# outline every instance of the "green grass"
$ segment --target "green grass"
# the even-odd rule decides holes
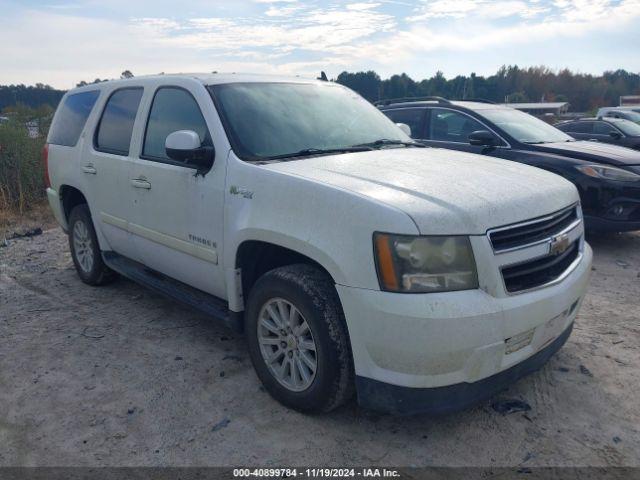
[[[10,112],[10,121],[0,124],[0,210],[10,212],[22,214],[34,206],[41,203],[46,194],[45,190],[44,167],[42,160],[42,152],[46,139],[50,117],[38,117],[37,112],[29,109],[23,109],[17,112]],[[41,126],[38,138],[31,138],[25,124],[37,119]]]

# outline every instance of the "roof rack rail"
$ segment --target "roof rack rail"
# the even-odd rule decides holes
[[[495,102],[487,99],[479,98],[466,98],[459,101],[475,102],[477,103],[494,104],[498,104]]]
[[[384,106],[397,103],[404,103],[420,101],[435,101],[442,104],[451,104],[451,102],[443,97],[435,96],[427,96],[425,97],[410,97],[394,98],[390,99],[380,100],[374,103],[375,106]]]

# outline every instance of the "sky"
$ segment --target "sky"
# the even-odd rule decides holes
[[[136,75],[176,72],[236,72],[315,76],[323,69],[331,79],[343,71],[376,70],[383,78],[403,72],[418,80],[442,71],[447,78],[462,74],[492,75],[502,65],[516,64],[522,67],[544,65],[554,69],[568,68],[579,72],[596,74],[620,68],[640,73],[640,0],[205,0],[0,0],[0,84],[45,83],[66,90],[82,80],[117,78],[126,68]]]

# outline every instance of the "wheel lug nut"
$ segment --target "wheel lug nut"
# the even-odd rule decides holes
[[[287,346],[286,342],[282,341],[283,342],[280,342],[281,347],[284,348]]]
[[[290,350],[288,353],[289,358],[291,358],[293,355],[293,351]]]

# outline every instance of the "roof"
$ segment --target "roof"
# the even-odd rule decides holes
[[[452,106],[457,106],[473,110],[504,109],[505,107],[501,105],[491,103],[470,101],[451,101],[423,100],[419,100],[415,101],[405,101],[378,105],[381,110],[396,108],[406,108],[424,106],[432,106],[437,105],[443,107]]]
[[[527,102],[525,103],[507,103],[502,105],[517,109],[558,109],[567,106],[569,102]]]
[[[262,74],[224,73],[173,73],[169,74],[145,75],[124,79],[115,79],[93,84],[93,83],[80,87],[75,88],[69,91],[86,90],[94,89],[97,87],[117,84],[125,86],[128,84],[140,83],[140,81],[152,83],[160,81],[164,82],[173,78],[177,78],[190,79],[198,81],[205,85],[223,84],[232,83],[251,83],[264,82],[287,83],[319,83],[324,84],[329,82],[313,79],[294,76],[282,76]]]
[[[597,117],[581,117],[563,121],[558,124],[581,122],[584,121],[602,121],[610,123],[623,123],[621,124],[636,123],[626,119],[613,117],[603,116]]]

